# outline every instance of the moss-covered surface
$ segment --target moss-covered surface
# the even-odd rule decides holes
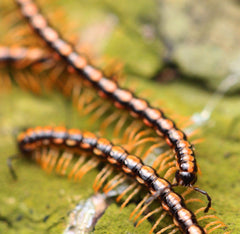
[[[82,198],[88,197],[93,192],[90,185],[97,171],[84,178],[79,184],[53,174],[47,174],[34,164],[23,160],[12,161],[19,178],[17,182],[13,180],[8,170],[6,163],[8,156],[16,153],[15,141],[12,131],[20,127],[51,124],[57,125],[66,123],[66,117],[73,120],[66,124],[70,127],[78,127],[90,129],[94,129],[94,126],[87,126],[85,121],[79,121],[78,115],[68,107],[64,98],[56,94],[46,95],[39,97],[24,92],[18,89],[14,89],[9,93],[1,94],[0,102],[1,110],[0,121],[1,137],[0,141],[1,189],[0,195],[1,203],[0,213],[2,221],[5,217],[10,222],[9,227],[5,221],[0,222],[0,230],[9,233],[32,233],[37,230],[45,230],[50,227],[53,233],[57,233],[64,228],[68,211]],[[236,233],[239,229],[238,214],[240,201],[239,196],[240,192],[238,172],[240,163],[239,154],[239,133],[240,124],[236,121],[239,116],[237,107],[240,103],[237,97],[226,97],[219,105],[215,111],[208,125],[201,128],[205,142],[197,146],[197,157],[203,175],[199,177],[198,186],[208,191],[213,200],[213,206],[218,216]],[[189,115],[200,110],[210,97],[205,91],[186,84],[174,83],[163,86],[148,82],[138,82],[139,89],[145,88],[151,91],[151,99],[156,100],[160,99],[166,102],[165,106],[180,114]],[[133,230],[130,222],[112,218],[109,224],[109,216],[119,215],[119,207],[112,205],[110,214],[106,213],[96,227],[96,233],[104,233],[104,227],[108,226],[110,230],[114,230],[118,233],[123,233],[122,224],[124,222],[124,230]],[[128,214],[132,208],[128,208],[124,213],[124,218],[128,220]],[[144,228],[136,233],[144,233]]]
[[[22,160],[12,161],[18,176],[18,181],[13,181],[6,164],[8,156],[17,153],[13,131],[22,127],[41,125],[66,125],[70,127],[77,127],[96,131],[98,123],[93,125],[86,120],[80,119],[76,111],[72,109],[70,104],[61,95],[52,93],[37,97],[23,91],[15,87],[12,91],[0,94],[0,204],[0,233],[30,233],[43,232],[60,233],[65,227],[67,214],[80,199],[90,196],[93,192],[91,185],[97,171],[94,171],[83,179],[79,184],[56,175],[46,173],[33,163]],[[140,79],[129,75],[136,73],[146,77],[151,76],[160,65],[157,51],[161,51],[161,46],[154,41],[146,42],[138,31],[145,19],[151,20],[151,13],[154,6],[142,0],[139,4],[129,4],[129,0],[119,5],[117,1],[114,5],[112,1],[72,1],[60,1],[70,18],[82,29],[92,22],[101,21],[107,13],[114,13],[119,15],[120,23],[115,29],[107,45],[103,50],[103,55],[116,57],[126,64],[127,77],[127,86],[132,89],[143,92],[146,98],[152,103],[156,103],[161,100],[164,107],[170,110],[169,112],[189,116],[200,111],[211,97],[211,93],[209,93],[196,84],[181,83],[180,81],[164,85]],[[226,96],[215,110],[209,122],[201,128],[200,137],[205,138],[204,142],[196,146],[197,157],[202,173],[198,181],[197,185],[208,192],[212,196],[214,209],[216,209],[216,214],[228,225],[232,233],[239,233],[240,227],[239,211],[240,207],[240,185],[239,180],[240,160],[239,156],[240,150],[239,142],[240,138],[239,108],[240,102],[239,96]],[[119,207],[113,203],[97,224],[95,233],[106,233],[106,226],[110,233],[146,233],[150,224],[147,222],[136,231],[128,220],[133,205],[129,206],[120,213]],[[215,233],[223,233],[222,230]]]

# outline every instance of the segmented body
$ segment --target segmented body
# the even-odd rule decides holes
[[[30,65],[34,63],[44,62],[46,60],[50,58],[51,57],[44,52],[44,51],[39,48],[34,48],[16,47],[17,46],[12,47],[0,46],[0,62],[3,63],[18,63],[26,66],[27,65],[25,64]]]
[[[115,145],[106,139],[104,138],[99,138],[94,134],[90,132],[82,132],[76,129],[71,129],[67,130],[63,127],[58,127],[54,128],[50,127],[35,127],[37,128],[27,130],[18,136],[18,143],[19,149],[23,155],[28,156],[30,155],[39,148],[44,147],[51,147],[64,149],[74,151],[72,152],[86,151],[94,154],[99,159],[107,162],[121,170],[125,174],[135,179],[139,183],[145,186],[151,195],[157,198],[161,201],[163,209],[165,210],[173,216],[174,222],[180,229],[183,233],[200,234],[205,232],[198,224],[195,215],[187,209],[181,196],[174,192],[169,182],[158,176],[153,168],[145,165],[139,157],[129,154],[123,147]],[[55,163],[57,165],[60,160]]]
[[[191,186],[197,181],[197,165],[194,151],[192,146],[184,132],[177,128],[174,122],[165,116],[165,115],[160,109],[152,107],[147,101],[137,96],[129,90],[120,87],[117,82],[105,77],[102,71],[88,64],[86,58],[78,54],[74,49],[70,43],[66,42],[56,30],[52,27],[50,25],[37,6],[32,0],[16,0],[16,1],[20,7],[22,15],[26,18],[33,29],[56,53],[62,57],[73,70],[81,75],[90,84],[97,89],[100,96],[106,98],[106,97],[114,103],[116,107],[127,109],[133,117],[140,118],[148,126],[154,129],[157,133],[165,138],[168,144],[174,151],[177,163],[177,167],[178,169],[175,175],[178,184],[186,186]]]

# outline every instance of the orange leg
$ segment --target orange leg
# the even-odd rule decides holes
[[[138,141],[134,144],[134,147],[138,146],[142,144],[148,143],[149,141],[149,143],[156,142],[159,140],[155,137],[146,137]]]
[[[131,141],[132,139],[130,135],[133,134],[133,136],[132,137],[137,134],[137,132],[141,129],[141,125],[137,122],[136,122],[133,120],[131,124],[127,127],[124,133],[122,139],[123,137],[123,142]]]
[[[95,193],[96,192],[101,188],[103,184],[106,180],[108,177],[109,176],[110,176],[113,171],[113,170],[114,169],[110,168],[99,181],[98,185],[96,185],[94,191],[95,189]]]
[[[145,160],[148,155],[156,149],[164,145],[166,143],[161,142],[157,142],[159,143],[154,144],[148,148],[148,149],[144,154],[142,157],[142,160]]]
[[[162,168],[161,171],[165,171],[163,170],[171,168],[176,165],[175,159],[174,161],[166,163]]]
[[[168,180],[169,178],[170,177],[174,174],[176,173],[177,169],[175,166],[174,167],[170,167],[167,171],[164,176],[164,178]]]
[[[70,172],[68,176],[69,179],[72,178],[72,177],[75,173],[85,160],[85,157],[81,156],[82,157],[79,157],[78,161],[77,161]]]
[[[53,157],[55,157],[53,156],[59,153],[55,150],[54,149],[50,149],[44,162],[43,167],[44,170],[47,170],[47,168],[52,158]]]
[[[73,86],[72,93],[72,97],[73,103],[76,107],[78,104],[78,99],[82,92],[82,85],[80,85],[80,83],[77,85]]]
[[[73,154],[68,152],[67,151],[65,155],[65,152],[64,155],[63,155],[65,159],[65,162],[63,164],[62,169],[60,173],[61,175],[65,175],[66,173],[66,171],[73,157]]]
[[[213,221],[209,223],[204,227],[206,230],[210,227],[217,224],[221,224],[221,225],[225,226],[225,225],[222,221],[218,220],[214,221]]]
[[[161,154],[157,157],[153,163],[152,167],[156,169],[160,164],[165,157],[169,155],[171,151],[169,150]]]
[[[59,156],[59,152],[57,151],[55,151],[51,158],[50,164],[48,170],[46,170],[50,173],[56,164],[56,162]]]
[[[185,202],[186,204],[194,202],[203,203],[205,203],[201,200],[196,198],[192,198],[190,199],[186,199]]]
[[[138,184],[136,182],[126,188],[116,199],[117,203],[118,202],[122,199],[123,196],[127,194],[130,190],[134,189]]]
[[[90,118],[90,122],[93,122],[97,120],[103,116],[107,111],[110,107],[108,106],[110,105],[106,104],[100,107],[100,108],[95,111],[95,113],[92,113],[91,117]]]
[[[105,129],[119,117],[119,114],[116,112],[112,114],[107,117],[101,125],[100,128],[102,133],[103,130],[103,133]]]
[[[140,208],[150,196],[148,193],[141,201],[142,202],[139,202],[135,209],[134,209],[130,215],[130,220],[134,215]]]
[[[158,232],[156,233],[159,234],[160,234],[166,231],[167,230],[172,228],[176,226],[174,224],[170,224],[172,225],[169,225],[166,227],[162,229]]]
[[[93,100],[92,103],[88,104],[86,108],[84,110],[84,114],[86,115],[92,112],[97,109],[102,105],[102,101],[98,99],[97,100]]]
[[[141,219],[140,219],[136,225],[137,228],[141,223],[154,214],[159,212],[162,211],[162,207],[159,207],[154,210],[150,212]]]
[[[40,166],[41,160],[41,154],[40,150],[36,150],[34,154],[34,158],[38,165],[39,164]]]
[[[115,127],[113,134],[114,137],[117,137],[122,129],[123,129],[123,127],[127,120],[128,116],[124,113],[124,115],[120,117],[120,118],[116,124]]]
[[[103,175],[110,169],[109,166],[110,165],[105,165],[107,166],[103,167],[96,177],[93,184],[93,188],[95,192],[97,192],[96,189],[97,186],[96,186]]]
[[[90,159],[89,162],[88,160],[86,164],[81,167],[75,175],[74,178],[74,180],[81,180],[81,179],[87,172],[96,167],[99,163],[99,161],[94,158]]]
[[[121,174],[116,175],[109,181],[108,182],[103,188],[103,192],[104,192],[109,188],[107,187],[111,187],[112,183],[113,183],[119,180],[123,175],[124,174],[119,173]]]
[[[136,194],[140,191],[141,187],[142,186],[138,186],[135,190],[134,188],[134,191],[129,195],[121,206],[121,208],[124,208]]]
[[[124,182],[125,180],[126,182],[126,177],[124,176],[121,178],[114,184],[104,191],[105,194],[109,194],[107,193],[110,192],[112,190],[120,184]]]
[[[170,156],[165,157],[162,161],[158,170],[157,169],[157,173],[159,173],[163,171],[164,166],[166,162],[168,162],[169,159],[170,161],[173,157],[173,155],[168,155]]]
[[[151,201],[143,206],[136,216],[135,215],[134,221],[136,221],[139,217],[139,216],[143,214],[143,212],[148,208],[146,207],[150,207],[149,206],[152,202],[154,200]],[[148,199],[150,196],[150,195],[146,198]]]
[[[148,129],[144,130],[143,130],[137,133],[138,134],[133,134],[132,132],[132,136],[131,134],[130,139],[133,139],[135,143],[140,139],[146,135],[150,134],[151,132],[152,134],[152,130]]]
[[[156,229],[159,224],[163,219],[166,215],[168,213],[164,212],[157,220],[150,231],[149,234],[152,234],[155,229]]]
[[[211,229],[207,231],[209,232],[207,233],[210,233],[222,227],[226,227],[226,225],[224,224],[220,224],[218,225],[217,225]],[[229,233],[230,233],[230,232],[229,231]]]
[[[187,190],[180,195],[185,199],[186,199],[186,196],[190,194],[192,191],[193,193],[193,190],[189,188],[187,188]]]

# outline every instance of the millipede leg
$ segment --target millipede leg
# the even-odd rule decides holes
[[[142,145],[138,147],[135,147],[135,154],[138,155],[142,155],[143,151],[145,146],[143,145]]]
[[[166,143],[161,142],[157,142],[159,143],[154,144],[148,148],[148,149],[143,155],[141,158],[143,159],[141,160],[145,160],[148,155],[156,149],[164,145]]]
[[[161,211],[162,211],[162,207],[159,207],[154,210],[150,212],[137,222],[136,227],[137,227],[144,221],[148,218],[152,216],[152,215]]]
[[[120,118],[116,124],[115,123],[115,128],[113,132],[113,136],[115,137],[119,136],[119,134],[121,130],[121,128],[122,130],[125,123],[126,123],[127,119],[128,116],[124,113],[124,115],[120,117]]]
[[[109,176],[110,176],[113,171],[113,170],[114,169],[110,168],[99,181],[98,185],[95,186],[95,192],[96,192],[101,188],[103,184],[106,180],[108,177]]]
[[[41,154],[40,150],[36,150],[34,154],[34,158],[38,165],[39,164],[41,163]]]
[[[177,232],[178,231],[180,230],[178,228],[174,228],[169,234],[173,234]]]
[[[187,188],[188,189],[181,194],[181,195],[185,200],[186,198],[186,196],[190,194],[192,191],[193,193],[193,190],[189,188]]]
[[[195,216],[197,216],[197,214],[204,211],[205,207],[202,207],[198,209],[194,212]]]
[[[116,199],[117,202],[119,202],[125,194],[127,194],[130,190],[134,189],[134,186],[135,188],[138,184],[136,182],[126,188]]]
[[[205,203],[201,200],[196,198],[191,198],[193,199],[186,199],[185,202],[186,204],[194,202]]]
[[[121,174],[119,174],[115,176],[109,181],[108,182],[103,188],[103,192],[106,193],[106,191],[109,190],[107,189],[113,185],[111,184],[119,180],[123,175],[124,174],[119,173]]]
[[[208,229],[208,233],[210,233],[218,229],[218,228],[225,227],[227,226],[224,224],[220,224],[218,225],[217,225],[209,230]]]
[[[137,133],[138,134],[132,133],[130,136],[130,141],[131,139],[134,143],[139,142],[137,141],[146,135],[150,134],[153,132],[149,129],[144,129],[146,130],[143,130]]]
[[[56,173],[60,173],[61,167],[62,169],[62,164],[63,164],[66,158],[65,155],[65,151],[58,161],[57,165],[56,166],[56,170],[55,168]]]
[[[43,165],[47,157],[48,152],[47,148],[43,148],[41,151],[41,156],[39,164],[43,169]]]
[[[176,227],[174,226],[176,225],[172,224],[170,225],[169,225],[166,227],[162,229],[158,232],[155,234],[160,234],[171,228]]]
[[[164,169],[165,164],[174,157],[172,156],[174,155],[170,155],[166,157],[162,160],[162,161],[160,165],[158,171],[157,169],[157,173],[159,173],[163,171]]]
[[[210,219],[213,218],[214,219],[218,219],[218,217],[214,215],[205,215],[203,216],[198,218],[198,222],[199,221],[206,219]]]
[[[100,100],[95,100],[87,106],[84,110],[84,114],[86,115],[90,113],[94,110],[98,109],[102,104],[102,101]]]
[[[168,150],[167,151],[161,154],[157,157],[153,163],[152,167],[156,169],[160,164],[162,162],[163,158],[164,158],[169,155],[169,153],[172,151]]]
[[[63,163],[62,170],[60,172],[61,175],[65,175],[66,173],[67,168],[69,165],[73,157],[73,154],[68,152],[64,152],[63,158],[64,157],[65,158],[65,162]]]
[[[175,166],[174,167],[170,167],[166,172],[164,176],[164,178],[168,180],[170,176],[171,176],[176,173],[177,169]]]
[[[60,153],[58,151],[54,149],[50,149],[48,153],[45,161],[43,167],[44,170],[47,170],[49,164],[52,159],[53,158]]]
[[[151,203],[152,201],[148,203],[145,203],[144,205],[135,217],[134,220],[135,221],[139,218],[140,214],[141,216],[142,214],[147,208]],[[147,199],[151,196],[150,195],[145,198]]]
[[[78,161],[77,161],[70,172],[68,176],[69,179],[72,178],[73,174],[75,174],[75,173],[85,160],[85,157],[81,156],[82,157],[79,157]]]
[[[214,221],[213,221],[209,223],[204,227],[206,230],[210,227],[217,224],[220,224],[225,226],[225,225],[222,221],[218,220]]]
[[[79,83],[75,85],[73,85],[72,92],[72,98],[74,106],[77,106],[78,102],[78,98],[81,94],[82,90],[82,85]]]
[[[90,118],[90,122],[93,122],[97,120],[103,116],[107,111],[110,107],[109,105],[104,105],[106,106],[102,106],[99,108],[93,113],[92,114]]]
[[[91,159],[88,161],[87,162],[85,165],[83,165],[75,175],[74,178],[74,180],[81,180],[82,177],[89,171],[95,167],[99,164],[99,160],[98,162],[94,157],[93,159]]]
[[[176,165],[175,159],[174,161],[166,163],[162,168],[161,171],[163,171],[168,168],[171,168]]]
[[[124,208],[130,201],[133,197],[134,196],[140,191],[141,187],[139,186],[129,195],[121,206],[121,208]]]
[[[128,137],[128,141],[131,141],[136,142],[138,137],[137,135],[140,134],[142,128],[142,124],[138,122],[133,121],[133,125],[134,124],[131,130],[130,128],[132,126],[129,126],[129,127],[126,131],[126,136]]]
[[[131,122],[131,123],[125,131],[124,131],[122,139],[123,139],[123,142],[127,142],[132,140],[131,136],[130,138],[131,134],[133,134],[133,136],[137,134],[137,132],[141,129],[141,125],[137,123],[134,121]]]
[[[140,208],[149,197],[151,195],[148,194],[146,195],[145,195],[143,199],[142,198],[141,202],[139,202],[135,209],[134,209],[130,215],[130,220],[134,215]]]
[[[115,183],[104,191],[105,194],[106,192],[106,194],[112,190],[120,184],[123,183],[126,179],[125,175],[121,178]]]
[[[159,140],[155,137],[146,137],[138,141],[134,144],[134,147],[138,146],[142,144],[148,143],[152,143],[157,141]]]
[[[110,115],[104,120],[105,121],[101,124],[100,128],[102,133],[103,131],[104,133],[104,130],[119,117],[119,114],[118,113],[114,113]]]
[[[154,233],[153,232],[157,227],[164,217],[166,216],[166,212],[164,212],[157,220],[154,224],[152,228],[149,233],[150,234]]]
[[[96,186],[102,176],[110,169],[108,163],[107,165],[103,167],[96,177],[93,184],[93,188],[95,192],[98,192],[94,189],[96,189]]]
[[[50,173],[51,172],[53,168],[56,164],[56,162],[59,156],[59,152],[57,151],[55,151],[51,158],[50,165],[49,163],[49,168],[46,170]]]

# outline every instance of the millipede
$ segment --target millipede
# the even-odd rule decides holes
[[[96,89],[100,97],[107,98],[112,101],[117,108],[128,110],[132,116],[143,120],[144,124],[154,129],[157,134],[164,137],[168,145],[173,149],[176,159],[177,165],[177,169],[175,173],[175,177],[178,185],[188,186],[206,195],[209,201],[205,211],[207,212],[211,204],[211,198],[206,192],[195,187],[193,187],[197,179],[197,172],[198,170],[194,150],[192,145],[188,140],[186,135],[182,130],[178,129],[175,123],[164,114],[162,110],[153,107],[145,100],[137,96],[129,90],[124,88],[121,88],[117,82],[106,77],[102,71],[87,63],[87,59],[78,53],[76,51],[71,44],[64,40],[58,31],[54,29],[43,15],[37,5],[31,0],[16,0],[16,1],[20,8],[22,14],[27,20],[30,25],[33,29],[53,51],[54,51],[69,65],[69,69],[72,70],[84,78],[84,80]]]
[[[145,186],[150,194],[150,198],[156,199],[160,201],[163,209],[173,217],[174,223],[183,233],[195,234],[206,233],[204,229],[200,227],[195,216],[191,211],[187,209],[182,197],[173,191],[171,184],[166,180],[158,176],[156,172],[152,167],[145,165],[139,157],[129,154],[123,147],[115,145],[105,138],[100,138],[90,132],[83,132],[77,129],[70,129],[68,130],[64,127],[40,127],[30,128],[18,135],[18,147],[21,154],[25,157],[30,158],[34,156],[35,160],[47,171],[51,171],[55,168],[56,171],[62,174],[68,174],[68,177],[82,178],[88,171],[97,166],[100,161],[104,161],[118,169],[125,175],[134,179],[139,184]],[[85,152],[93,154],[98,159],[93,161],[90,159],[84,164],[84,159],[81,157],[78,158],[72,169],[68,170],[69,165],[74,156],[81,154],[80,152]],[[116,187],[117,182],[113,185],[109,181],[106,185],[105,193]],[[118,201],[130,189],[126,188],[117,199]],[[150,231],[152,233],[160,221],[159,219]],[[55,151],[61,149],[63,152],[60,157]],[[168,229],[165,228],[158,232],[159,234]],[[101,186],[97,186],[95,182],[95,191]],[[50,153],[46,153],[46,148],[49,148]],[[145,219],[151,215],[146,215],[141,221]],[[107,168],[103,168],[99,175],[103,172]],[[38,149],[43,149],[43,153]],[[97,177],[100,182],[100,176]],[[79,168],[82,163],[84,165]],[[176,229],[172,233],[178,231]]]
[[[49,55],[41,49],[39,48],[30,48],[15,46],[10,47],[6,46],[1,46],[0,44],[0,63],[13,63],[15,64],[20,63],[19,65],[21,67],[23,66],[25,67],[30,66],[35,63],[40,63],[50,59],[50,55]],[[20,64],[24,64],[22,65],[20,65]]]
[[[3,72],[0,78],[2,85],[1,89],[6,89],[11,86],[11,80],[17,83],[22,88],[27,90],[31,90],[33,93],[38,94],[44,90],[53,89],[51,88],[56,85],[55,79],[59,78],[59,74],[64,75],[63,71],[67,70],[67,66],[62,66],[55,60],[54,60],[52,55],[46,51],[38,47],[34,47],[28,46],[29,47],[13,45],[11,46],[6,46],[0,45],[0,68]]]

